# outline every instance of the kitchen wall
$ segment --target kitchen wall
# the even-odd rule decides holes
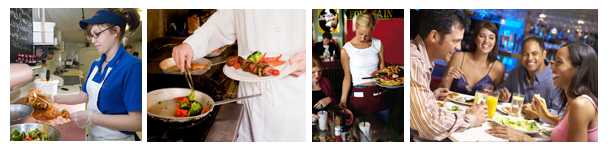
[[[26,52],[31,54],[33,51],[33,33],[32,12],[32,8],[11,8],[10,11],[10,62],[13,63],[16,61],[16,57],[18,53],[26,53]]]
[[[64,61],[69,55],[77,54],[80,62],[81,64],[80,69],[84,74],[88,73],[89,67],[90,69],[90,64],[93,60],[97,59],[100,55],[99,54],[93,46],[87,47],[85,47],[84,43],[69,42],[65,42],[65,49],[61,54],[61,55]],[[135,42],[130,42],[130,45],[132,45],[134,49],[138,51],[140,55],[139,57],[143,56],[142,49],[141,41],[133,41]],[[55,62],[58,59],[54,58]],[[58,56],[60,55],[55,55]]]

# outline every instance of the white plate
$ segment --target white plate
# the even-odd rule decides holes
[[[501,104],[497,106],[497,110],[502,113],[506,115],[509,115],[510,114],[508,110],[506,109],[512,106],[511,105],[510,103],[501,103]]]
[[[460,105],[461,104],[456,104],[452,102],[445,102],[444,105],[443,109],[447,110],[445,111],[454,112],[465,112],[468,107]],[[455,110],[451,110],[452,107],[458,107],[458,110],[454,111]]]
[[[473,100],[472,100],[469,102],[465,101],[469,99],[474,99],[474,96],[473,96],[459,93],[458,92],[459,96],[453,99],[450,99],[448,98],[449,101],[459,104],[469,106],[471,106],[473,102]]]
[[[541,126],[538,122],[534,121],[534,125],[535,123],[538,128],[537,130],[528,130],[523,126],[518,127],[506,125],[507,124],[503,124],[504,125],[519,131],[522,132],[529,134],[537,134],[541,131],[542,127]],[[495,115],[495,118],[491,121],[502,124],[499,120],[507,119],[515,121],[530,121],[532,120],[527,120],[523,118],[514,117],[510,116],[499,115]]]
[[[227,65],[224,65],[223,71],[226,76],[234,80],[236,80],[246,82],[258,82],[272,80],[283,78],[289,75],[289,73],[293,72],[293,67],[286,62],[286,63],[280,66],[275,67],[276,70],[277,68],[280,72],[281,73],[277,76],[259,76],[249,72],[244,71],[241,69],[236,69]]]

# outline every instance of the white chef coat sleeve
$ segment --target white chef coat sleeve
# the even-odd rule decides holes
[[[236,35],[234,21],[234,14],[233,10],[218,10],[200,27],[190,36],[183,42],[192,46],[193,52],[193,59],[201,58],[212,52],[213,50],[221,47],[226,45],[233,44],[236,39]]]

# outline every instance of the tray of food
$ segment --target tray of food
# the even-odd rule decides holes
[[[374,75],[376,80],[376,84],[379,86],[386,88],[398,88],[403,87],[404,83],[404,70],[403,66],[389,66],[380,70]]]

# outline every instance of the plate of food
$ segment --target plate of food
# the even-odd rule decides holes
[[[191,74],[194,75],[200,75],[205,73],[212,65],[211,61],[205,58],[199,58],[201,59],[196,59],[191,62],[191,68],[190,66]],[[171,58],[164,59],[164,60],[160,62],[159,66],[163,72],[163,73],[170,74],[181,75],[185,73],[183,72],[182,72],[177,68],[175,60],[171,57]]]
[[[539,123],[533,120],[527,120],[523,118],[519,117],[506,116],[502,115],[495,115],[492,121],[499,124],[506,126],[525,133],[530,134],[536,134],[540,132],[541,131],[541,127]]]
[[[443,108],[448,111],[451,112],[464,112],[466,109],[466,107],[461,105],[456,104],[451,102],[447,102],[443,104]]]
[[[506,115],[512,114],[511,112],[511,108],[512,108],[510,103],[503,103],[499,105],[498,104],[497,109],[498,111]]]
[[[404,83],[404,70],[403,66],[397,66],[393,65],[395,66],[389,66],[382,69],[377,72],[374,76],[376,80],[376,84],[379,86],[386,88],[398,88],[403,87]]]
[[[467,94],[462,94],[454,92],[450,92],[446,98],[446,99],[455,103],[464,105],[468,106],[472,106],[474,103],[474,96],[466,95]]]
[[[236,80],[246,82],[257,82],[270,80],[282,78],[287,76],[293,71],[293,67],[292,67],[287,63],[285,58],[280,54],[277,55],[273,54],[263,53],[259,51],[255,51],[249,55],[245,58],[238,56],[234,56],[230,57],[226,60],[226,64],[223,69],[224,74],[230,78]]]

